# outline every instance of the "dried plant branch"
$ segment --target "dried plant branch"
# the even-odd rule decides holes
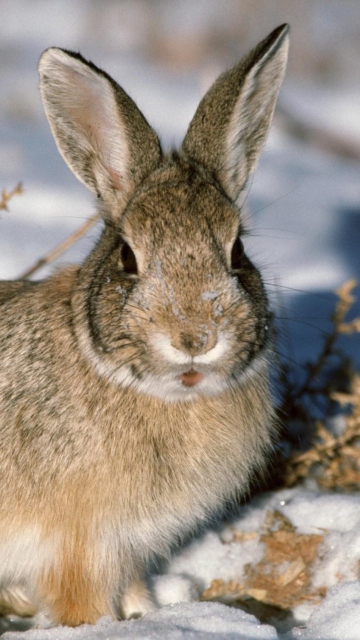
[[[86,233],[100,218],[100,214],[95,214],[84,223],[77,231],[72,234],[47,254],[38,260],[34,265],[19,276],[19,279],[27,279],[42,267],[49,264],[55,260],[66,251]],[[0,202],[0,210],[4,210],[8,211],[8,203],[13,196],[23,194],[23,189],[22,184],[20,181],[10,192],[5,188],[2,190]]]
[[[334,313],[332,317],[333,325],[333,330],[326,338],[322,350],[319,355],[317,361],[313,364],[308,365],[308,374],[303,384],[296,392],[295,397],[301,397],[306,391],[311,392],[314,381],[318,379],[328,360],[334,354],[334,347],[335,343],[338,339],[344,319],[356,298],[350,294],[357,284],[356,280],[350,280],[340,287],[336,292],[338,299]]]
[[[49,264],[55,260],[66,251],[100,220],[100,214],[95,214],[87,220],[77,231],[72,234],[47,254],[38,260],[34,265],[19,276],[19,279],[27,279],[42,267]]]
[[[360,160],[360,146],[355,137],[335,132],[326,127],[306,121],[284,106],[280,104],[277,108],[277,116],[282,122],[284,128],[290,135],[311,145],[344,158],[355,160]]]
[[[323,394],[326,401],[334,403],[343,410],[340,416],[343,426],[340,434],[335,436],[325,427],[327,415],[321,420],[316,420],[312,445],[307,451],[294,452],[285,463],[283,485],[292,486],[308,478],[315,480],[319,487],[333,490],[340,489],[344,491],[358,490],[360,485],[360,375],[355,373],[350,366],[343,366],[347,360],[344,356],[338,360],[338,371],[333,374],[331,382],[317,388],[317,392]],[[334,330],[326,340],[322,351],[316,363],[312,365],[305,383],[293,395],[296,401],[293,407],[293,415],[301,407],[305,397],[311,393],[314,377],[322,374],[327,360],[334,355],[337,337],[360,331],[360,318],[344,323],[345,317],[356,299],[352,293],[357,283],[352,279],[337,290],[338,300],[333,317]],[[304,412],[298,411],[297,416],[303,418]]]
[[[285,486],[292,486],[311,476],[320,487],[333,490],[338,489],[346,491],[358,490],[360,485],[360,376],[354,374],[349,393],[334,393],[332,398],[344,406],[351,406],[351,413],[344,415],[344,428],[341,434],[337,436],[332,435],[321,422],[317,423],[313,446],[309,450],[299,454],[293,454],[286,465]]]
[[[323,413],[325,418],[331,416],[331,408],[334,404],[333,392],[340,389],[350,382],[351,374],[351,367],[348,356],[337,349],[337,341],[341,335],[357,332],[360,328],[360,319],[355,319],[348,323],[343,322],[355,299],[352,293],[357,284],[356,280],[350,280],[336,291],[338,298],[334,312],[332,316],[333,328],[324,341],[321,351],[315,362],[306,363],[307,374],[304,381],[300,384],[296,385],[293,381],[290,369],[287,365],[283,365],[280,380],[283,391],[283,402],[278,411],[282,418],[299,420],[307,424],[315,424],[316,420],[311,414],[311,405],[321,403],[324,408]]]
[[[23,193],[23,189],[22,184],[20,181],[10,192],[5,189],[5,188],[2,190],[0,204],[0,210],[4,210],[8,211],[8,203],[12,197],[16,195],[20,195]]]

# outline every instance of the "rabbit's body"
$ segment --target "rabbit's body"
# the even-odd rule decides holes
[[[18,281],[0,281],[0,304],[19,294],[19,293],[23,291],[32,289],[37,286],[37,282],[22,280]]]
[[[59,147],[78,176],[100,194],[106,226],[98,244],[82,266],[65,270],[40,283],[3,283],[0,287],[0,455],[0,584],[24,586],[37,603],[45,605],[54,621],[72,625],[95,621],[101,616],[143,612],[151,605],[140,576],[153,555],[167,555],[171,546],[237,493],[246,491],[251,474],[262,466],[273,435],[275,424],[268,386],[268,305],[259,273],[242,253],[238,238],[242,228],[234,194],[244,187],[242,169],[211,166],[212,151],[206,151],[200,124],[206,120],[200,106],[183,144],[183,153],[163,156],[152,131],[114,82],[76,55],[55,49],[45,53],[41,75],[44,100]],[[261,75],[265,57],[276,63],[270,81],[280,83],[284,68],[286,32],[282,27],[249,56],[247,66]],[[101,102],[101,122],[112,121],[112,129],[122,140],[123,155],[101,149],[108,132],[95,126],[100,108],[84,115],[82,103],[67,102],[65,87],[74,92],[75,76],[81,84],[78,94]],[[263,118],[269,124],[277,93],[276,89]],[[116,95],[124,129],[116,121],[112,92]],[[246,152],[246,176],[252,171],[254,150]],[[234,129],[229,127],[231,165],[234,163]],[[254,136],[260,150],[265,133]],[[77,123],[75,134],[68,129],[73,117]],[[240,73],[246,85],[246,63]],[[64,110],[57,118],[51,110]],[[228,111],[233,120],[236,105]]]
[[[16,313],[16,332],[1,343],[3,361],[1,395],[6,394],[6,403],[0,405],[1,420],[0,447],[3,459],[0,471],[1,500],[0,521],[0,568],[4,581],[27,584],[37,597],[47,601],[51,592],[52,614],[66,624],[94,621],[102,614],[114,614],[116,603],[96,604],[109,585],[113,594],[123,591],[153,554],[166,554],[176,540],[215,510],[237,490],[246,488],[251,470],[259,465],[270,442],[271,430],[263,427],[271,424],[272,412],[266,382],[266,361],[236,390],[187,402],[171,403],[156,397],[141,395],[130,387],[123,389],[104,379],[78,353],[71,303],[78,272],[72,270],[58,275],[1,305],[1,325]],[[62,377],[48,377],[54,362],[61,362]],[[23,367],[11,357],[15,349],[21,352]],[[36,329],[32,336],[25,330],[30,321]],[[45,328],[39,319],[46,310],[48,322]],[[58,603],[60,589],[69,595]],[[53,585],[55,573],[59,584]],[[77,577],[82,586],[75,586]],[[40,579],[40,591],[35,587]]]

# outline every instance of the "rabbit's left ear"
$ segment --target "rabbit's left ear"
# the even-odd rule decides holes
[[[256,165],[266,137],[272,118],[278,93],[280,89],[286,66],[288,47],[288,25],[284,24],[275,30],[241,61],[234,67],[220,76],[202,100],[190,125],[183,143],[183,152],[204,166],[215,176],[231,199],[236,201]]]
[[[46,114],[59,151],[76,176],[88,187],[102,198],[108,206],[109,214],[115,216],[122,210],[137,184],[160,163],[162,154],[158,138],[130,97],[105,73],[79,55],[57,48],[50,48],[44,52],[39,62],[40,88]]]

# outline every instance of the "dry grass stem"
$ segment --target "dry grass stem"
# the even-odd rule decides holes
[[[308,144],[341,157],[356,160],[360,160],[360,146],[357,140],[349,135],[344,135],[336,133],[328,128],[320,126],[304,120],[296,116],[293,111],[285,108],[284,105],[278,105],[277,110],[277,116],[282,122],[284,129],[294,137]]]
[[[38,260],[34,265],[19,276],[19,279],[27,279],[44,266],[49,264],[55,260],[66,251],[100,220],[100,214],[95,214],[86,221],[77,231],[72,234],[47,254]]]
[[[97,213],[88,219],[81,227],[53,249],[47,254],[35,262],[35,264],[19,276],[19,279],[27,279],[44,266],[49,264],[54,261],[71,247],[75,243],[100,220],[100,214]],[[0,210],[4,210],[8,211],[8,203],[14,196],[23,194],[23,190],[22,183],[20,182],[10,191],[4,188],[1,193],[0,206]]]
[[[5,188],[2,190],[0,202],[0,210],[4,210],[8,211],[8,202],[16,195],[20,195],[23,193],[23,189],[22,184],[20,181],[11,191],[9,191]]]
[[[327,401],[334,403],[343,411],[336,419],[338,424],[342,422],[343,427],[339,435],[333,435],[326,427],[326,420],[316,420],[312,446],[306,451],[293,453],[285,463],[284,486],[293,486],[309,478],[314,479],[320,488],[345,491],[358,491],[360,484],[360,375],[353,371],[347,360],[339,358],[339,370],[330,382],[322,387],[322,392]],[[323,370],[325,362],[334,352],[334,348],[337,338],[341,335],[347,335],[360,331],[360,317],[346,323],[344,320],[355,300],[353,293],[357,281],[351,280],[337,290],[338,300],[333,317],[334,330],[327,339],[317,362],[311,366],[311,373],[302,388],[297,391],[297,399],[300,404],[303,400],[311,382],[313,371],[318,377]]]
[[[339,336],[354,333],[360,330],[360,319],[356,319],[346,323],[345,319],[355,300],[352,292],[358,283],[354,280],[350,280],[336,291],[338,298],[334,312],[332,316],[333,328],[324,341],[322,348],[315,362],[307,363],[305,367],[307,374],[301,384],[294,383],[291,368],[283,364],[280,381],[283,391],[283,401],[279,411],[281,418],[286,421],[296,420],[308,426],[315,425],[316,419],[311,413],[311,406],[323,405],[323,419],[330,418],[334,404],[334,392],[345,388],[350,384],[352,369],[348,356],[338,349],[337,345]]]
[[[334,393],[331,398],[343,406],[350,407],[351,411],[343,417],[344,423],[344,429],[340,435],[334,436],[327,430],[322,422],[317,422],[312,448],[302,453],[296,453],[291,456],[286,465],[285,482],[286,486],[292,486],[307,478],[314,478],[319,486],[326,489],[349,491],[358,491],[360,484],[360,374],[353,375],[349,392]]]

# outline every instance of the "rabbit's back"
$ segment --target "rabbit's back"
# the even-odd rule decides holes
[[[0,305],[4,302],[17,295],[27,290],[33,289],[38,284],[35,282],[24,280],[20,280],[18,281],[0,281]]]

